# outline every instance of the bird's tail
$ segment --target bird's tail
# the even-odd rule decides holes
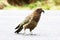
[[[23,25],[19,25],[14,29],[18,29],[14,32],[16,33],[18,33],[23,29]]]
[[[15,29],[19,28],[20,24],[15,28]]]

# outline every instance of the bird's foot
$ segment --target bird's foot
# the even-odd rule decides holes
[[[29,33],[30,35],[34,35],[31,33],[33,32]]]
[[[33,35],[31,32],[30,35]]]

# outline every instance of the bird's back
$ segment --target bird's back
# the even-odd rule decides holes
[[[27,28],[30,29],[30,32],[36,27],[38,23],[42,12],[44,12],[44,10],[42,8],[38,8],[40,9],[36,9],[31,15],[28,15],[24,21],[15,28],[17,28],[19,29],[15,31],[15,33],[19,33],[21,29],[22,30],[24,28],[25,31]],[[23,28],[21,28],[21,27],[22,27]]]
[[[33,15],[32,14],[32,19],[29,23],[25,24],[24,28],[25,26],[25,29],[29,28],[28,29],[32,30],[36,27],[41,15],[37,13],[32,13]]]

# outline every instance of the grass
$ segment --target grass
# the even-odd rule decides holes
[[[46,4],[43,2],[36,1],[38,2],[31,4],[27,5],[29,4],[25,4],[22,6],[18,6],[6,5],[8,6],[3,9],[34,9],[39,7],[44,9],[47,10],[52,10],[50,9],[56,10],[60,10],[60,5],[57,6],[53,3],[52,5],[48,4]],[[1,1],[0,0],[0,2],[1,2]]]

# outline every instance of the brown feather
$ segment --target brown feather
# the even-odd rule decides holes
[[[38,9],[36,9],[31,15],[27,16],[25,20],[22,25],[23,25],[24,30],[29,29],[30,29],[30,32],[36,27],[38,23],[41,16],[41,13],[45,11],[40,8]],[[19,27],[18,31],[20,29]],[[24,24],[24,22],[25,22],[25,23]]]

